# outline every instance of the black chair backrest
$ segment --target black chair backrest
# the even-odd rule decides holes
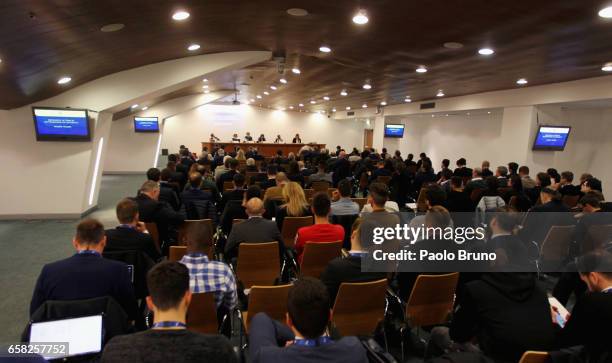
[[[276,216],[276,213],[279,207],[283,204],[283,200],[273,199],[267,199],[264,204],[265,212],[263,216],[264,218],[271,219],[271,218]]]
[[[333,224],[337,224],[343,227],[345,232],[344,237],[343,244],[343,248],[349,250],[351,246],[351,236],[352,226],[355,221],[360,215],[332,215],[331,220]]]
[[[140,251],[130,250],[132,251],[107,251],[103,252],[103,257],[109,259],[125,263],[127,265],[132,267],[132,281],[134,288],[134,292],[137,299],[142,299],[148,295],[148,291],[146,281],[146,276],[148,272],[156,263],[146,254]]]

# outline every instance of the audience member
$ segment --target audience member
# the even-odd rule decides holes
[[[488,176],[493,176],[493,172],[490,169],[490,162],[485,160],[484,162],[483,160],[481,167],[482,173],[482,177],[485,178],[490,177]]]
[[[332,174],[326,172],[327,165],[325,161],[320,161],[318,164],[318,168],[316,173],[310,175],[309,178],[309,183],[311,183],[317,181],[325,181],[329,183],[331,185],[333,181],[332,178]]]
[[[183,202],[184,213],[188,219],[210,219],[214,221],[217,221],[216,210],[212,193],[199,189],[202,182],[202,178],[201,174],[197,172],[194,172],[189,175],[189,187],[180,195]]]
[[[563,196],[568,195],[573,196],[580,195],[580,187],[572,184],[574,178],[574,174],[570,171],[565,171],[561,173],[560,180],[559,191]]]
[[[363,215],[368,213],[385,211],[390,213],[399,212],[399,207],[397,203],[389,200],[389,192],[388,188],[385,184],[379,183],[372,183],[369,187],[369,193],[367,198],[367,202],[362,209],[360,214]]]
[[[456,161],[456,168],[454,171],[454,176],[458,176],[464,178],[471,178],[473,173],[472,169],[466,167],[467,163],[465,158],[461,158]]]
[[[495,175],[497,178],[499,187],[502,188],[508,187],[508,171],[507,167],[503,166],[498,166],[496,170]]]
[[[174,210],[178,210],[180,206],[180,202],[177,194],[172,187],[167,181],[161,182],[161,173],[159,169],[155,168],[149,168],[146,174],[148,180],[156,182],[160,184],[160,191],[159,200],[168,203]]]
[[[233,185],[233,189],[229,190],[223,192],[221,200],[219,203],[218,208],[219,211],[224,211],[225,207],[229,201],[242,201],[245,191],[244,187],[245,183],[245,176],[239,173],[235,173],[233,177],[232,183]]]
[[[350,180],[342,180],[338,185],[337,191],[334,191],[334,199],[336,199],[331,205],[331,215],[355,215],[359,214],[359,205],[351,200],[352,186]]]
[[[275,220],[279,230],[282,230],[283,224],[285,217],[296,217],[309,216],[311,215],[311,211],[308,205],[303,189],[296,182],[288,182],[282,190],[282,200],[285,202],[277,210],[275,216]]]
[[[264,195],[264,202],[271,199],[278,200],[284,200],[284,190],[287,184],[290,182],[287,176],[284,172],[278,172],[275,177],[275,185],[268,188]]]
[[[525,166],[521,166],[518,170],[518,174],[521,178],[522,186],[523,190],[526,191],[535,187],[536,183],[529,175],[530,172],[529,167]]]

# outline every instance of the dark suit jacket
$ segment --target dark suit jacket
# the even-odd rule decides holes
[[[230,259],[237,256],[239,244],[244,242],[251,243],[279,241],[279,251],[281,258],[284,256],[284,242],[281,234],[274,221],[268,220],[261,217],[254,217],[233,226],[225,247],[224,252],[227,259]]]
[[[338,291],[341,283],[346,282],[365,282],[379,280],[386,277],[386,272],[361,272],[361,257],[352,255],[347,256],[349,257],[339,257],[329,262],[329,263],[321,275],[320,279],[327,287],[330,297],[330,302],[332,306],[335,302]]]
[[[587,213],[582,216],[578,222],[576,226],[575,233],[575,240],[580,252],[583,253],[582,248],[587,238],[587,234],[591,226],[600,225],[612,224],[612,215],[601,210],[593,213]]]
[[[222,212],[224,211],[225,207],[229,201],[242,201],[243,199],[245,190],[243,189],[233,189],[223,193],[222,197],[217,209]]]
[[[175,192],[171,185],[166,183],[160,183],[160,191],[159,200],[167,203],[176,211],[178,211],[180,207],[180,202],[178,196]]]
[[[537,242],[540,246],[547,234],[551,226],[557,226],[570,225],[576,223],[569,209],[560,201],[552,201],[545,204],[535,206],[529,210],[524,222],[523,227],[520,233],[521,238],[527,243],[531,243],[533,241]]]
[[[140,232],[135,229],[126,227],[119,226],[114,229],[110,229],[106,230],[107,243],[104,252],[127,251],[141,251],[148,255],[153,261],[157,261],[162,257],[160,253],[157,249],[152,238],[149,234]]]
[[[504,251],[508,259],[508,264],[515,266],[519,266],[524,271],[535,271],[535,265],[530,262],[528,250],[523,241],[518,236],[512,235],[503,235],[501,236],[497,236],[489,240],[486,247],[492,251],[499,249]]]
[[[580,187],[580,186],[573,185],[571,184],[566,184],[568,185],[563,185],[559,190],[559,192],[563,195],[570,195],[572,196],[581,194]]]
[[[485,179],[480,179],[476,180],[472,180],[467,183],[464,190],[467,195],[471,196],[472,191],[476,189],[487,189],[487,186],[484,180]]]
[[[212,219],[215,224],[217,220],[216,209],[215,207],[212,193],[203,190],[198,188],[189,188],[181,193],[181,198],[183,201],[183,207],[185,216],[189,219]]]
[[[249,354],[253,363],[264,363],[268,362],[283,363],[300,363],[323,362],[348,363],[368,363],[367,353],[358,339],[350,336],[322,345],[314,347],[299,346],[294,344],[284,347],[279,346],[279,342],[283,343],[294,339],[295,337],[291,330],[285,325],[273,320],[264,313],[259,313],[253,317],[250,324],[249,343]]]
[[[503,188],[508,187],[508,179],[507,177],[499,176],[501,177],[497,177],[498,185],[498,187]]]
[[[471,168],[463,167],[459,168],[456,168],[453,173],[454,176],[458,176],[463,178],[467,178],[472,177],[473,172]]]
[[[141,193],[134,199],[138,205],[140,221],[147,223],[155,223],[159,231],[160,239],[162,241],[168,241],[170,237],[170,228],[181,224],[185,220],[185,216],[182,214],[173,210],[170,206],[165,203],[161,203],[150,198],[146,195]]]
[[[237,174],[237,171],[231,169],[226,172],[220,175],[217,181],[217,187],[219,191],[223,191],[223,188],[224,182],[231,181],[233,181],[233,177]]]
[[[76,254],[68,258],[45,265],[38,278],[33,294],[30,306],[30,314],[33,314],[46,300],[79,300],[107,296],[113,297],[127,313],[131,320],[136,319],[137,307],[130,275],[126,265],[117,261],[109,260],[93,254]]]

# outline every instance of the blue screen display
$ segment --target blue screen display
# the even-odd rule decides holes
[[[387,137],[396,137],[400,138],[403,137],[404,129],[404,125],[402,124],[386,124],[385,127],[384,136]]]
[[[563,150],[566,144],[569,135],[570,127],[558,126],[540,126],[534,144],[534,149],[557,150]]]
[[[87,110],[65,109],[33,108],[34,121],[38,139],[41,140],[67,139],[88,140],[90,139]]]
[[[134,128],[136,132],[159,132],[159,126],[157,117],[134,117]]]

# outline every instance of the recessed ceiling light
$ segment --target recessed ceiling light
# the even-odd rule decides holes
[[[210,93],[210,90],[207,89],[203,92],[206,94]]]
[[[206,78],[205,77],[202,81],[206,83],[207,81],[208,83],[208,79]]]
[[[350,110],[351,108],[352,107],[348,106],[347,105],[346,110]]]
[[[520,85],[523,85],[528,83],[528,82],[525,78],[521,78],[517,80],[516,83]]]
[[[292,106],[289,106],[289,109],[294,109],[294,106],[290,105]]]
[[[266,91],[264,91],[263,94],[265,95],[269,95],[270,93]]]
[[[297,16],[299,17],[308,15],[308,11],[304,9],[300,8],[291,8],[287,10],[288,15]]]
[[[336,108],[332,108],[332,112],[336,112]]]
[[[443,91],[444,90],[439,90],[437,94],[435,95],[438,97],[443,97],[445,95]]]
[[[62,77],[56,82],[61,85],[66,84],[70,82],[71,82],[71,77],[66,76]]]
[[[133,109],[138,107],[140,105],[136,104],[134,104],[130,107]]]
[[[292,69],[292,73],[297,74],[301,74],[301,72],[299,68],[295,67],[293,68]]]
[[[491,114],[490,110],[489,112],[488,110],[487,114]]]
[[[362,108],[368,108],[367,104],[364,103],[362,106]]]
[[[120,30],[124,28],[125,26],[124,24],[120,23],[113,23],[111,24],[107,24],[101,27],[100,30],[100,31],[108,33],[109,32],[115,32]]]
[[[364,89],[368,90],[372,88],[371,84],[369,82],[365,82],[367,83],[364,83],[363,87],[362,85],[363,89]]]
[[[271,85],[270,88],[272,90],[277,90],[277,87],[273,85]]]
[[[369,19],[367,15],[367,13],[364,9],[360,9],[353,17],[352,20],[355,24],[362,25],[368,23]]]
[[[190,17],[190,13],[186,11],[182,10],[178,10],[180,11],[176,11],[172,16],[172,19],[179,21],[185,20]]]
[[[601,70],[605,72],[611,72],[612,70],[612,62],[608,63],[607,63],[602,66]]]
[[[340,93],[341,96],[347,96],[348,94],[346,90],[344,88]]]
[[[198,44],[193,44],[189,45],[187,49],[190,51],[194,51],[200,49],[200,45]]]
[[[490,55],[494,54],[494,50],[490,48],[482,48],[478,50],[478,53],[481,55]]]
[[[287,80],[283,78],[282,77],[279,81],[280,83],[285,84],[287,83]]]
[[[202,88],[207,89],[209,88],[209,85],[206,84],[202,86]]]
[[[256,94],[256,98],[258,99],[262,99],[262,96],[258,94],[257,96]]]
[[[417,74],[418,73],[426,73],[428,71],[426,67],[422,65],[420,66],[416,69]]]
[[[603,18],[612,18],[612,6],[609,6],[602,9],[598,12],[598,15]]]
[[[251,98],[249,101],[252,103],[255,102],[255,99]]]
[[[463,44],[458,42],[445,42],[442,46],[448,49],[459,49],[463,47]]]
[[[324,95],[323,100],[328,101],[330,100],[330,97],[326,96],[325,97]]]
[[[319,50],[324,53],[328,53],[331,52],[331,48],[329,46],[323,45],[321,46],[320,46]]]
[[[382,106],[386,106],[387,104],[387,102],[385,101],[383,101],[379,104]]]
[[[316,104],[316,101],[315,100],[311,100],[310,103],[311,104]]]
[[[145,106],[141,109],[144,111],[148,109],[150,107],[146,106]]]
[[[409,103],[411,102],[411,99],[409,98],[405,98],[404,102]]]
[[[298,106],[300,107],[304,107],[304,104],[303,103],[299,103]]]

